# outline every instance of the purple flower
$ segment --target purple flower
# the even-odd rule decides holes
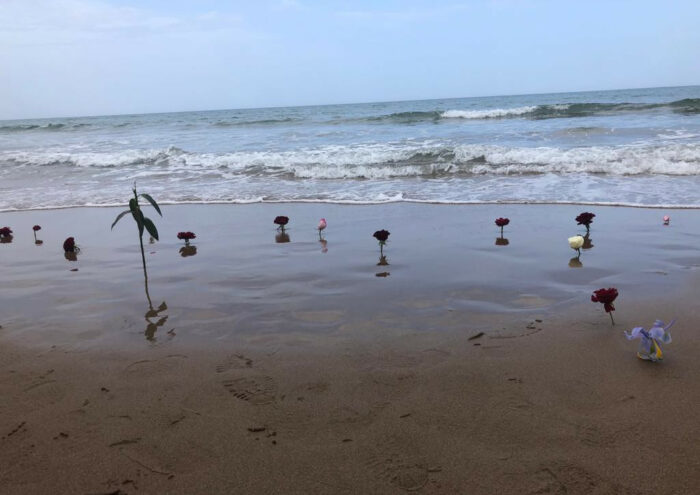
[[[656,362],[663,359],[663,353],[659,342],[668,343],[672,341],[670,333],[668,331],[675,322],[675,318],[667,326],[662,320],[656,320],[653,325],[648,331],[641,327],[634,327],[631,332],[623,332],[628,340],[641,339],[637,355],[641,359]]]

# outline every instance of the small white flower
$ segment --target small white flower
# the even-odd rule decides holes
[[[577,250],[578,250],[583,246],[584,242],[584,237],[580,235],[578,235],[568,238],[568,242],[571,248]]]

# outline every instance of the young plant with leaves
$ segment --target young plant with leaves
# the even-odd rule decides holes
[[[137,225],[139,233],[139,238],[144,274],[147,279],[146,264],[143,243],[143,234],[145,229],[154,239],[159,240],[158,230],[152,220],[144,216],[139,201],[139,196],[150,203],[162,218],[162,213],[156,201],[149,195],[144,193],[138,194],[134,183],[133,191],[134,197],[129,200],[129,209],[122,212],[117,216],[111,227],[112,229],[123,216],[130,213],[134,219]]]

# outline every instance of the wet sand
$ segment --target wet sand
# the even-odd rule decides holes
[[[697,212],[566,206],[280,205],[166,207],[158,223],[162,241],[148,246],[150,308],[145,294],[135,229],[130,220],[108,231],[117,209],[83,209],[2,214],[0,222],[16,231],[13,243],[0,245],[4,282],[0,290],[0,485],[2,493],[649,493],[694,493],[700,477],[697,410],[700,339],[696,336],[700,217]],[[664,362],[656,365],[635,359],[636,343],[624,340],[622,330],[677,316]],[[577,266],[565,238],[583,231],[572,219],[586,209],[597,214],[591,229],[592,248],[584,250]],[[599,304],[589,302],[592,290],[611,286],[619,288],[615,328]],[[378,266],[378,247],[371,234],[382,227],[392,232],[386,251],[389,266]],[[181,257],[178,230],[196,231],[197,255]],[[290,216],[290,243],[275,243],[274,216]],[[83,250],[75,263],[64,259],[60,245],[71,234]],[[504,231],[509,245],[495,245],[499,232],[492,220],[502,215],[512,219]],[[325,252],[313,227],[321,216],[328,218]],[[30,225],[41,224],[42,246],[34,246]],[[672,214],[671,226],[660,225],[664,213]]]

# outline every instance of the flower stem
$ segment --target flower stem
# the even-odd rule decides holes
[[[612,312],[609,312],[610,317],[613,327],[615,324],[613,317]]]

